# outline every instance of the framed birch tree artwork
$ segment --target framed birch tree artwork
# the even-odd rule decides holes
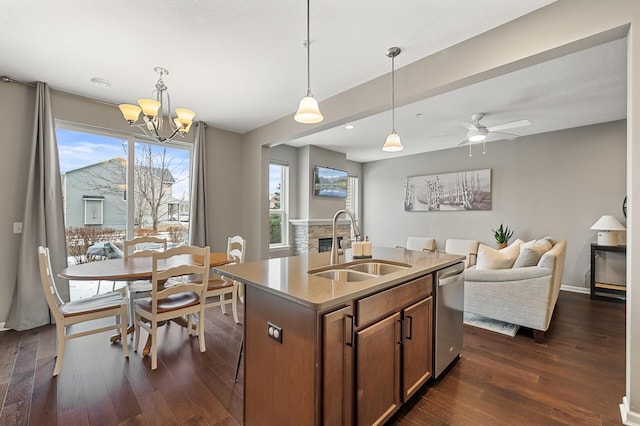
[[[491,169],[476,170],[429,175],[411,176],[405,179],[405,188],[404,211],[450,211],[473,210],[491,210]]]

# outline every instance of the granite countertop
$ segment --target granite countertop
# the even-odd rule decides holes
[[[381,260],[412,265],[406,269],[362,281],[352,282],[341,282],[308,274],[309,270],[327,268],[330,263],[330,252],[262,260],[212,268],[215,272],[239,281],[247,285],[259,287],[263,290],[317,310],[321,310],[333,307],[345,302],[371,294],[460,262],[465,257],[438,252],[414,251],[398,248],[374,247],[372,249],[372,259],[352,259],[350,248],[345,251],[345,255],[340,255],[340,264],[366,262]]]

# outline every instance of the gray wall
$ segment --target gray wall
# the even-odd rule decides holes
[[[363,214],[365,231],[374,244],[387,246],[404,245],[407,236],[426,236],[436,238],[438,248],[443,249],[445,238],[461,238],[476,239],[495,248],[495,242],[491,229],[502,223],[515,229],[514,238],[526,240],[550,235],[568,241],[563,285],[581,287],[585,285],[584,275],[589,267],[589,242],[595,242],[596,233],[588,228],[603,214],[612,214],[625,224],[621,208],[626,191],[626,120],[609,123],[520,138],[512,141],[498,141],[487,144],[485,156],[478,148],[470,158],[466,147],[368,163],[363,166]],[[406,176],[451,172],[478,169],[492,169],[492,211],[422,212],[405,212],[403,208],[404,192],[403,183]]]

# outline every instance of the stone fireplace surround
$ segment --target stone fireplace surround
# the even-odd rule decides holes
[[[318,253],[319,241],[320,238],[332,238],[332,219],[294,219],[289,221],[293,226],[293,254],[297,255],[314,253]],[[346,219],[339,219],[337,223],[337,235],[342,237],[343,242],[342,247],[349,248],[351,243],[351,229],[350,220]]]

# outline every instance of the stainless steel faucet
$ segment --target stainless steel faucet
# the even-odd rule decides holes
[[[337,246],[337,222],[338,218],[341,214],[345,214],[349,216],[353,230],[356,239],[361,235],[353,214],[349,211],[345,209],[342,209],[337,211],[334,215],[333,219],[332,236],[331,259],[330,265],[334,265],[339,263],[339,249]]]

